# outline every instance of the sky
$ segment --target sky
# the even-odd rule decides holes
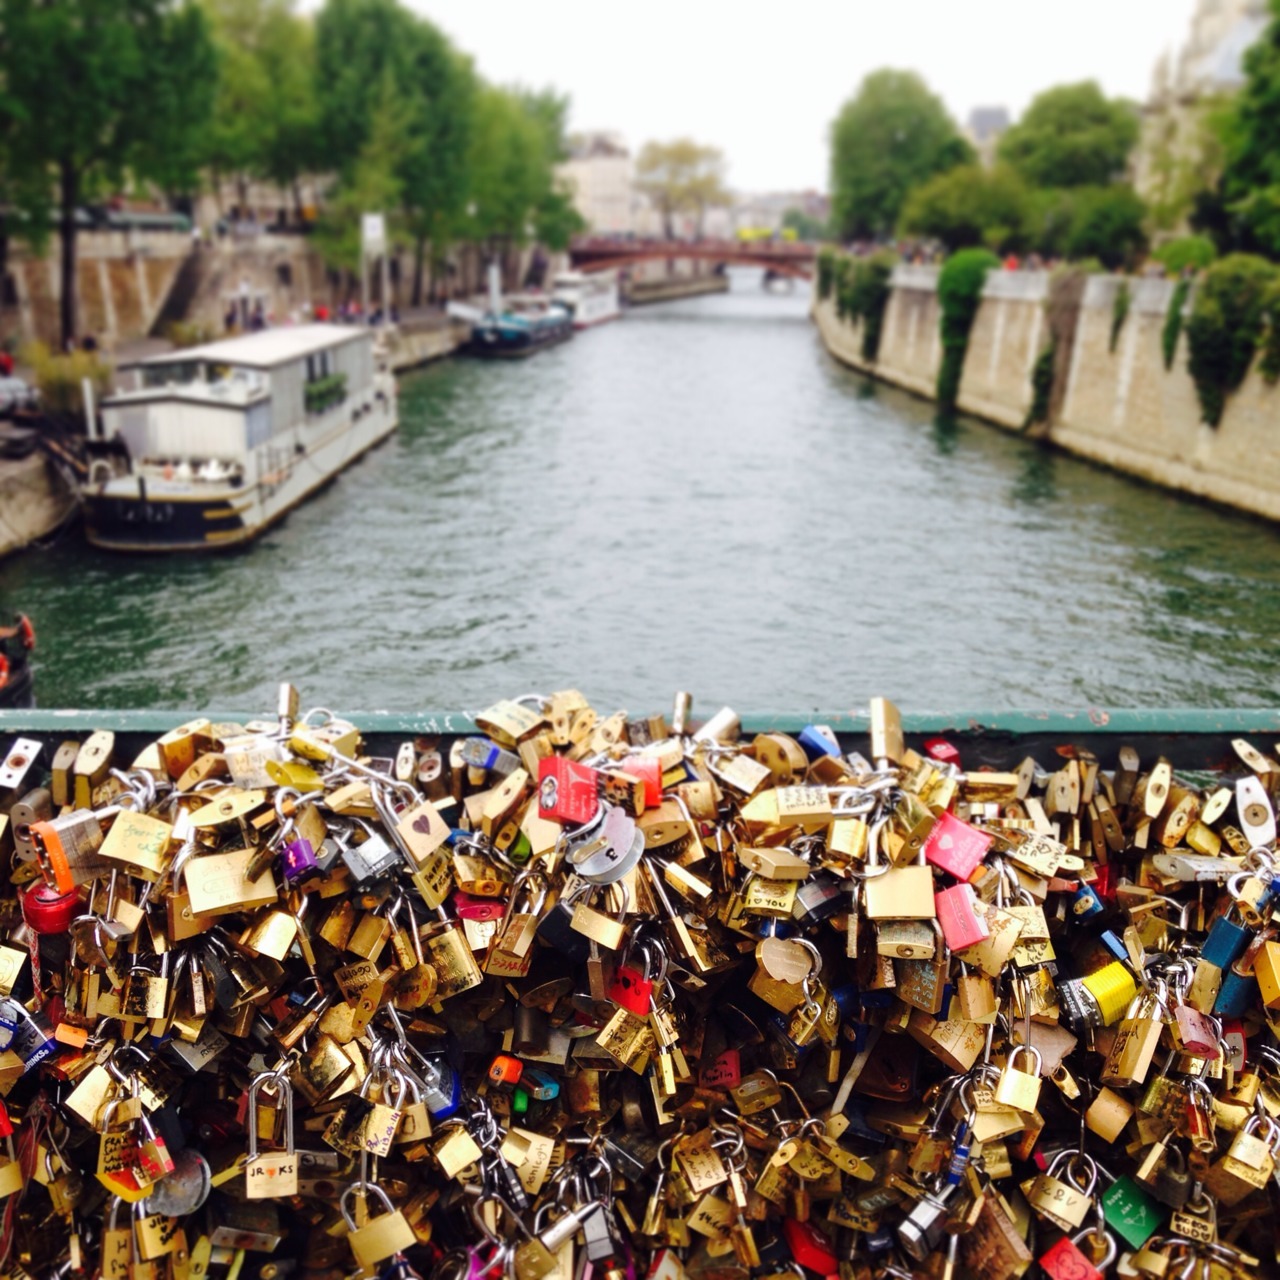
[[[725,151],[730,186],[740,191],[826,189],[828,125],[866,73],[884,65],[918,70],[962,124],[975,105],[1006,105],[1016,116],[1040,89],[1065,82],[1096,78],[1108,93],[1145,100],[1161,52],[1182,47],[1196,0],[783,0],[770,4],[711,0],[404,0],[447,32],[489,81],[556,87],[572,99],[571,129],[619,131],[635,152],[644,141],[689,136]]]

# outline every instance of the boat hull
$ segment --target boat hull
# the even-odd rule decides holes
[[[149,486],[133,481],[128,492],[115,485],[86,486],[82,491],[87,541],[98,548],[126,552],[213,552],[247,545],[393,432],[398,424],[394,396],[355,419],[340,423],[302,451],[282,449],[264,455],[257,482],[237,487]]]
[[[562,328],[544,334],[530,335],[527,340],[512,340],[499,337],[492,340],[475,335],[463,349],[464,353],[480,359],[503,359],[510,360],[523,359],[569,340],[573,335],[573,326],[567,322]]]

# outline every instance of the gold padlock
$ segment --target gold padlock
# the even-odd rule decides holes
[[[1042,1056],[1038,1050],[1028,1045],[1019,1045],[1011,1049],[995,1091],[995,1100],[1003,1105],[1012,1107],[1022,1112],[1033,1112],[1037,1106],[1042,1084],[1041,1078]],[[1016,1069],[1014,1063],[1019,1054],[1033,1063],[1033,1069],[1030,1073]]]
[[[372,1272],[380,1262],[415,1245],[418,1239],[402,1211],[395,1208],[384,1190],[376,1184],[353,1183],[345,1189],[338,1204],[348,1229],[347,1241],[353,1255],[363,1270]],[[376,1217],[371,1217],[360,1227],[352,1210],[348,1208],[348,1200],[362,1191],[366,1197],[371,1194],[378,1199],[386,1212]]]

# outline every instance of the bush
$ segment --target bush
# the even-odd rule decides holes
[[[197,321],[175,321],[168,326],[167,336],[176,348],[182,349],[197,346],[214,340],[217,336],[209,326]]]
[[[82,381],[89,378],[98,401],[111,390],[112,367],[98,357],[96,352],[79,350],[66,354],[56,354],[43,344],[33,343],[24,349],[21,360],[32,368],[42,407],[48,413],[82,416],[84,407]]]
[[[968,247],[985,246],[1001,252],[1021,248],[1026,244],[1026,229],[1031,213],[1031,196],[1023,181],[1011,170],[1002,167],[990,172],[977,164],[961,167],[935,177],[913,191],[908,198],[902,221],[903,231],[936,239],[952,251]]]
[[[818,294],[820,300],[825,301],[830,297],[835,280],[839,257],[835,251],[829,248],[825,248],[818,252],[816,263]]]
[[[1119,338],[1131,306],[1132,296],[1128,280],[1122,280],[1117,289],[1113,302],[1113,311],[1109,345],[1109,351],[1114,354],[1118,344]]]
[[[316,380],[307,384],[304,391],[304,402],[307,413],[314,414],[321,413],[342,402],[346,394],[346,374],[337,373]]]
[[[1190,235],[1170,241],[1153,252],[1152,256],[1165,267],[1170,274],[1180,275],[1188,269],[1202,270],[1210,266],[1218,258],[1217,250],[1210,237],[1199,235]]]
[[[1166,371],[1172,369],[1183,324],[1183,314],[1191,286],[1191,281],[1185,278],[1178,281],[1171,297],[1162,333],[1162,346]]]
[[[864,359],[870,362],[876,361],[883,327],[883,318],[891,294],[890,279],[898,260],[892,251],[882,251],[869,257],[857,258],[841,256],[830,268],[838,318],[851,322],[861,319],[863,323],[861,351]]]
[[[1204,422],[1215,427],[1220,423],[1228,396],[1242,385],[1267,326],[1280,276],[1280,269],[1264,259],[1244,254],[1233,254],[1208,268],[1197,290],[1187,328],[1189,343],[1189,370],[1196,384]],[[1273,365],[1280,374],[1280,355]]]
[[[958,394],[970,332],[979,307],[982,291],[988,272],[999,267],[999,259],[988,250],[975,248],[960,251],[948,259],[939,276],[938,295],[941,312],[940,324],[943,353],[937,381],[937,398],[940,408],[947,410],[954,408]]]
[[[1268,292],[1265,304],[1266,320],[1266,332],[1262,347],[1262,357],[1259,365],[1260,371],[1269,385],[1275,385],[1280,379],[1280,283],[1272,285]]]
[[[1080,190],[1075,197],[1071,226],[1066,245],[1068,254],[1073,258],[1098,257],[1108,269],[1113,271],[1134,263],[1145,250],[1147,241],[1143,226],[1147,212],[1145,202],[1127,185]]]

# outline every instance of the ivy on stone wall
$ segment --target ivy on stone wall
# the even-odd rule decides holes
[[[1162,345],[1165,368],[1171,371],[1176,355],[1178,342],[1183,328],[1183,314],[1191,286],[1190,278],[1183,278],[1178,281],[1171,297],[1162,332]]]
[[[1272,355],[1274,325],[1267,322],[1276,309],[1275,297],[1280,285],[1280,268],[1260,257],[1234,253],[1207,269],[1197,289],[1187,327],[1189,346],[1188,368],[1196,385],[1204,422],[1215,427],[1220,423],[1228,396],[1240,387],[1264,338],[1268,339],[1266,363],[1280,378],[1280,351]]]
[[[1132,296],[1128,280],[1122,279],[1118,287],[1113,301],[1112,322],[1109,345],[1109,350],[1113,355],[1117,348],[1120,335],[1131,307]]]
[[[860,319],[863,323],[861,353],[864,360],[874,363],[878,355],[885,313],[891,294],[890,280],[898,259],[891,251],[884,251],[867,257],[833,256],[828,266],[828,293],[834,293],[837,317],[851,323]],[[823,264],[819,259],[819,295],[823,298]]]
[[[824,248],[818,252],[816,263],[819,301],[827,301],[831,296],[838,266],[841,260],[840,256],[832,248]]]
[[[1048,346],[1042,351],[1033,368],[1032,375],[1032,401],[1022,427],[1024,431],[1035,425],[1048,421],[1054,382],[1057,351],[1057,337],[1051,336]]]
[[[1262,355],[1259,365],[1259,369],[1268,385],[1274,385],[1280,381],[1280,282],[1276,282],[1268,292],[1265,306],[1266,314],[1266,332],[1262,344]]]
[[[957,400],[970,333],[979,307],[983,288],[988,272],[999,267],[999,259],[986,249],[965,249],[952,255],[942,268],[938,283],[938,296],[941,313],[940,324],[943,353],[937,380],[936,396],[940,409],[953,410]]]

